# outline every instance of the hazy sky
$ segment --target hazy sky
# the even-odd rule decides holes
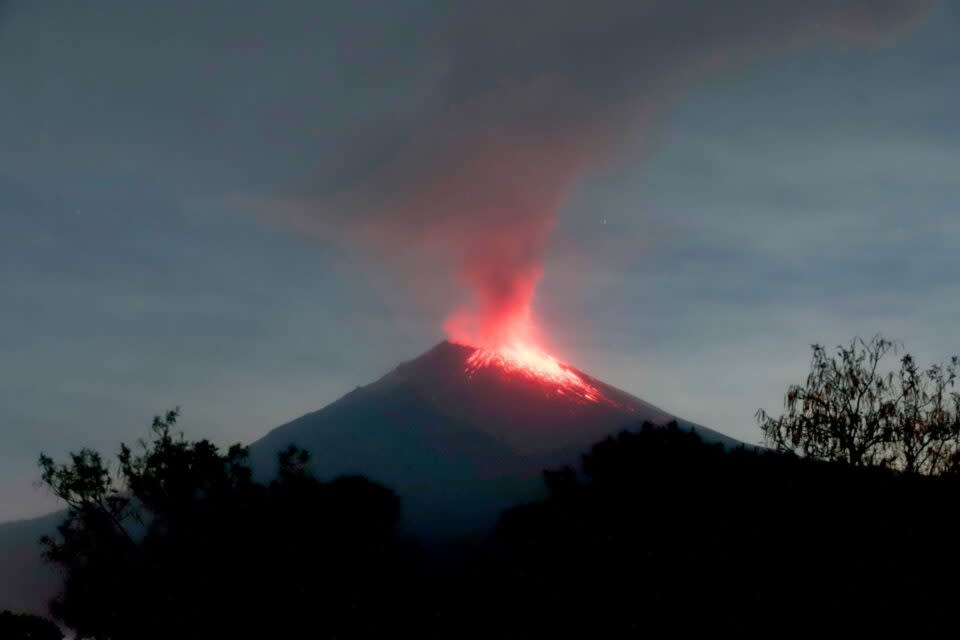
[[[754,411],[780,408],[785,387],[805,376],[810,344],[884,332],[925,360],[960,353],[957,245],[960,241],[960,4],[885,0],[686,2],[336,2],[0,0],[0,520],[42,513],[53,501],[35,486],[37,455],[91,446],[109,451],[144,434],[151,415],[181,404],[188,433],[224,442],[254,440],[268,429],[327,403],[442,340],[445,317],[470,296],[457,284],[464,254],[530,232],[521,261],[544,267],[533,307],[553,350],[577,366],[670,411],[743,440],[759,441]]]

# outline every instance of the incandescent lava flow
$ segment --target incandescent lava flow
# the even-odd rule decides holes
[[[510,378],[519,378],[542,389],[547,396],[561,397],[580,403],[613,403],[597,387],[589,382],[572,367],[553,356],[540,346],[539,333],[532,320],[531,305],[540,269],[536,268],[517,272],[501,268],[495,271],[496,277],[486,277],[473,280],[474,304],[472,308],[462,309],[448,318],[445,326],[451,342],[473,349],[464,366],[467,377],[472,379],[482,372],[499,372]]]
[[[491,349],[478,347],[466,361],[465,373],[471,378],[481,370],[487,368],[498,368],[510,375],[516,375],[538,382],[550,393],[584,402],[610,402],[597,388],[587,382],[573,369],[535,346],[518,343]]]

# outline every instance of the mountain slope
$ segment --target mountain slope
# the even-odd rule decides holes
[[[571,368],[567,368],[595,392],[596,401],[524,372],[495,365],[472,368],[470,364],[475,348],[443,342],[418,358],[400,366],[372,384],[357,389],[328,406],[275,429],[250,447],[254,466],[264,477],[274,469],[276,452],[292,443],[311,451],[315,469],[322,477],[359,472],[396,489],[403,499],[408,523],[418,530],[448,530],[489,523],[504,506],[537,496],[543,467],[575,462],[577,455],[605,436],[649,421],[660,425],[676,418],[646,402]],[[734,446],[740,443],[711,430],[678,419],[681,425],[699,432],[704,439]]]
[[[39,540],[42,536],[56,534],[56,528],[65,516],[63,511],[36,518],[0,524],[0,611],[9,610],[46,614],[46,603],[54,593],[58,582],[58,576],[55,569],[42,560]]]
[[[420,533],[455,533],[490,525],[502,508],[540,496],[542,489],[541,470],[574,462],[590,445],[612,433],[650,421],[659,425],[675,418],[656,407],[565,365],[559,381],[495,363],[470,363],[478,351],[445,341],[411,362],[404,363],[374,383],[360,387],[326,407],[278,427],[250,446],[251,463],[260,478],[268,478],[276,468],[276,452],[293,443],[312,452],[314,470],[323,478],[350,473],[361,473],[396,490],[403,500],[406,526]],[[56,588],[56,573],[41,562],[38,540],[42,535],[54,533],[62,512],[36,519],[0,525],[0,611],[7,608],[42,613]],[[704,439],[735,447],[740,443],[718,433],[679,419],[681,426],[697,431]],[[572,386],[562,384],[566,378],[579,380]]]

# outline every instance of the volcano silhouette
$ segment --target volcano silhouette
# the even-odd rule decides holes
[[[471,370],[469,362],[476,349],[444,341],[414,360],[405,363],[372,384],[360,387],[324,408],[275,429],[250,447],[254,468],[266,476],[274,469],[276,451],[293,444],[311,451],[314,471],[322,477],[359,473],[393,488],[403,498],[407,524],[419,532],[445,532],[491,523],[502,508],[536,497],[542,486],[541,475],[544,468],[573,463],[592,444],[615,432],[640,426],[645,421],[661,425],[675,419],[683,427],[697,431],[705,440],[734,446],[740,443],[707,428],[679,419],[642,400],[570,367],[564,367],[597,392],[600,400],[590,401],[525,372],[493,365]]]
[[[645,420],[660,425],[672,420],[699,433],[704,440],[735,446],[742,443],[671,415],[654,406],[572,368],[566,367],[595,392],[599,400],[591,401],[521,371],[494,366],[471,369],[468,362],[477,350],[445,341],[370,384],[358,388],[324,408],[280,426],[250,446],[250,461],[256,474],[265,480],[276,472],[277,452],[293,444],[310,451],[314,473],[324,479],[346,474],[362,474],[395,490],[402,499],[406,527],[422,535],[445,535],[485,530],[504,508],[538,497],[544,490],[541,474],[544,469],[572,463],[595,442],[621,430],[639,427]],[[43,613],[59,582],[53,569],[41,561],[39,537],[54,534],[63,512],[35,519],[0,525],[0,607]]]

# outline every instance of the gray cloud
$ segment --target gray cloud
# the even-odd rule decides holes
[[[884,329],[932,358],[956,351],[949,271],[957,238],[956,146],[957,8],[918,2],[399,2],[99,1],[15,0],[0,4],[0,343],[0,481],[21,488],[5,492],[0,518],[39,510],[31,485],[35,454],[138,437],[148,413],[183,403],[192,432],[222,440],[251,439],[271,425],[321,405],[439,339],[441,319],[462,296],[455,278],[460,258],[489,225],[531,230],[530,241],[502,249],[522,266],[546,259],[536,303],[555,345],[579,365],[688,417],[752,440],[751,414],[761,404],[775,410],[784,385],[803,372],[806,344]]]
[[[454,334],[475,343],[497,342],[518,332],[513,327],[526,321],[526,311],[536,286],[550,229],[569,193],[586,174],[607,164],[634,128],[642,130],[688,84],[699,77],[746,65],[770,55],[817,44],[879,41],[893,36],[928,10],[931,3],[849,2],[775,3],[746,1],[719,5],[656,2],[591,4],[523,2],[468,4],[453,12],[448,31],[447,67],[436,97],[447,110],[427,127],[407,133],[411,140],[404,149],[391,148],[349,187],[293,203],[293,217],[301,227],[327,233],[332,225],[358,225],[364,234],[375,238],[379,254],[424,258],[453,272],[472,292],[472,302],[448,323]]]
[[[615,128],[637,112],[636,100],[659,102],[676,81],[707,67],[741,64],[787,46],[847,41],[839,25],[854,19],[870,26],[864,30],[889,35],[922,14],[929,2],[823,0],[802,3],[753,0],[719,4],[688,2],[468,2],[342,3],[205,1],[137,2],[106,0],[83,3],[51,0],[44,2],[10,2],[0,41],[0,74],[8,97],[0,121],[6,140],[0,159],[8,166],[76,166],[95,158],[98,165],[142,168],[202,191],[235,190],[237,175],[248,181],[247,189],[314,189],[329,194],[362,180],[415,140],[437,136],[417,152],[424,163],[444,162],[464,133],[494,128],[535,141],[592,122]],[[528,88],[556,76],[564,80],[540,91]]]

